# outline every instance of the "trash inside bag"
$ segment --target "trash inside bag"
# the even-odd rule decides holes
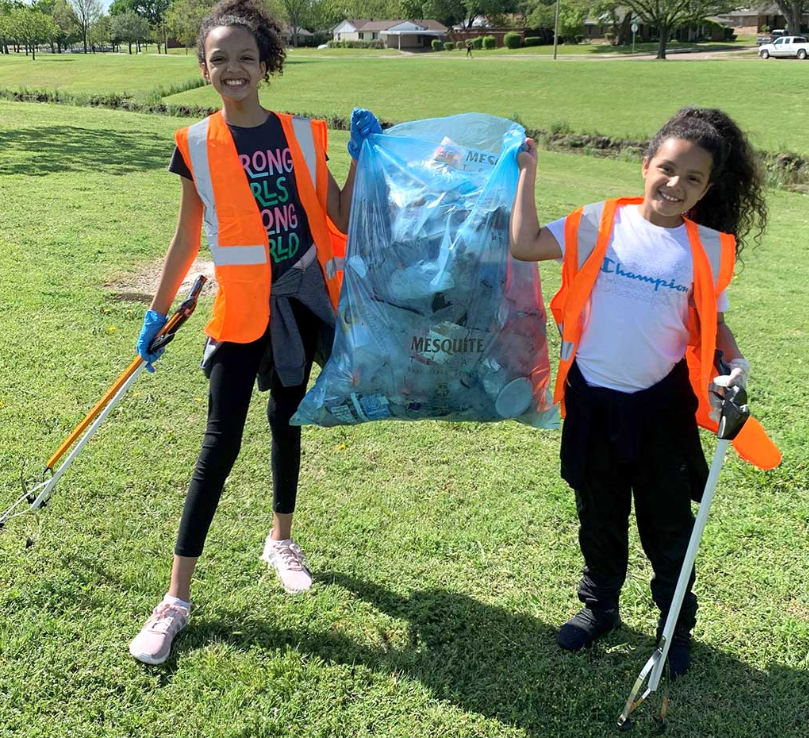
[[[509,254],[509,219],[518,177],[517,155],[525,137],[524,128],[508,120],[477,113],[400,124],[365,141],[358,164],[333,353],[291,422],[296,424],[347,425],[385,419],[487,422],[514,419],[541,428],[559,427],[558,414],[548,391],[550,371],[545,329],[546,318],[536,264],[515,261]]]

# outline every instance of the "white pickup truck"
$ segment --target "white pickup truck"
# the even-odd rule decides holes
[[[762,45],[759,50],[759,56],[764,59],[772,57],[776,58],[787,57],[796,58],[802,60],[806,59],[809,55],[809,43],[806,37],[800,36],[785,36],[775,40],[773,43]]]

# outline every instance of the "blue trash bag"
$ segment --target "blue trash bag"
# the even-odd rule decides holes
[[[291,423],[327,426],[348,425],[377,420],[499,421],[512,418],[540,428],[558,427],[559,419],[548,390],[550,371],[545,329],[546,318],[536,264],[515,261],[509,254],[509,220],[518,178],[517,154],[526,137],[523,127],[509,120],[480,114],[463,115],[404,123],[367,139],[358,162],[333,351],[316,382],[302,402]]]

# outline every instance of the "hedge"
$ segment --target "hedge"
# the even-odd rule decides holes
[[[484,49],[496,49],[496,40],[494,36],[488,35],[482,37],[482,44]]]
[[[350,40],[340,41],[335,41],[333,40],[329,42],[329,48],[342,48],[365,49],[385,49],[384,45],[381,40],[369,41]]]
[[[503,38],[504,44],[507,48],[512,49],[516,49],[520,47],[522,39],[520,34],[515,32],[510,32],[505,34]]]
[[[445,51],[453,51],[455,48],[455,43],[451,41],[447,41],[449,42],[444,42],[443,46]]]
[[[433,51],[440,51],[442,47],[442,42],[438,39],[432,39],[431,44]]]

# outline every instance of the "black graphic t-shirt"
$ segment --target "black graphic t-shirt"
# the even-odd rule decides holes
[[[306,214],[299,198],[291,152],[278,116],[271,113],[265,123],[256,127],[246,128],[229,125],[239,157],[246,174],[268,236],[271,258],[272,280],[275,281],[297,262],[308,249],[313,241]],[[191,172],[180,151],[176,147],[168,168],[172,172],[192,180]],[[309,176],[305,171],[302,176]]]

